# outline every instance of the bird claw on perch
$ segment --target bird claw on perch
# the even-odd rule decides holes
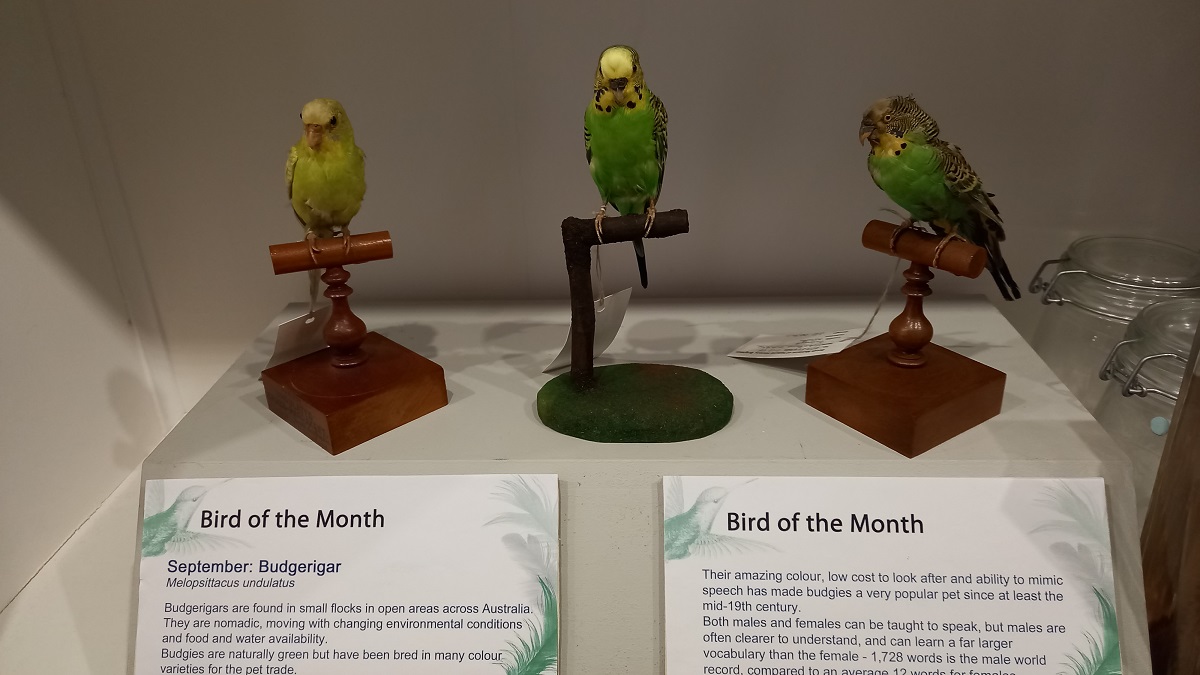
[[[606,212],[607,202],[600,207],[600,208],[595,217],[595,230],[598,243],[602,244],[604,243],[602,233],[602,222]]]
[[[899,226],[894,229],[889,244],[889,251],[894,254],[896,251],[896,245],[901,234],[906,231],[912,229],[916,229],[912,218],[906,218]]]
[[[935,248],[933,258],[931,264],[932,267],[937,267],[938,261],[943,250],[948,243],[955,239],[966,242],[967,240],[962,236],[955,233],[950,233],[943,238]]]
[[[651,230],[656,216],[656,208],[652,199],[647,209],[647,217],[644,235],[649,236]]]
[[[317,257],[319,250],[316,245],[316,241],[318,238],[313,231],[310,230],[306,232],[305,239],[309,245],[309,252],[314,264],[318,264]]]

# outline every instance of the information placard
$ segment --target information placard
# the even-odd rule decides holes
[[[380,673],[535,674],[556,672],[558,645],[558,496],[556,475],[473,475],[465,476],[380,476],[150,480],[146,482],[135,674],[287,675]]]
[[[1120,672],[1111,557],[1103,482],[1099,479],[732,477],[664,477],[666,675],[958,675],[1107,674]]]

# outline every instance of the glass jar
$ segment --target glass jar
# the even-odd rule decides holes
[[[1131,460],[1139,518],[1145,516],[1174,407],[1185,376],[1187,360],[1200,319],[1200,298],[1183,298],[1156,303],[1143,309],[1129,324],[1124,338],[1112,348],[1099,373],[1099,379],[1108,382],[1095,412],[1096,418]]]
[[[1042,294],[1041,303],[1059,306],[1043,312],[1031,345],[1088,411],[1094,413],[1106,387],[1096,376],[1113,345],[1122,339],[1127,325],[1142,308],[1153,303],[1177,297],[1200,297],[1200,252],[1168,242],[1140,237],[1114,236],[1091,236],[1075,240],[1059,259],[1043,262],[1030,285],[1029,292]],[[1051,264],[1058,264],[1058,272],[1048,281],[1042,280],[1042,272]]]

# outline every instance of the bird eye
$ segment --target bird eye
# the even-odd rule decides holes
[[[337,117],[335,116],[331,118],[329,123],[330,127],[336,127],[337,123]]]
[[[638,67],[635,63],[633,66],[632,72],[635,73],[637,72],[638,68]]]
[[[886,123],[887,122],[891,121],[892,117],[891,113],[883,115],[883,119]]]

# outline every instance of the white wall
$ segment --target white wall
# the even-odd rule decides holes
[[[164,432],[157,395],[150,381],[101,219],[56,62],[45,17],[35,1],[0,2],[0,128],[4,161],[0,161],[0,334],[0,605],[1,609],[70,534],[141,461]]]

